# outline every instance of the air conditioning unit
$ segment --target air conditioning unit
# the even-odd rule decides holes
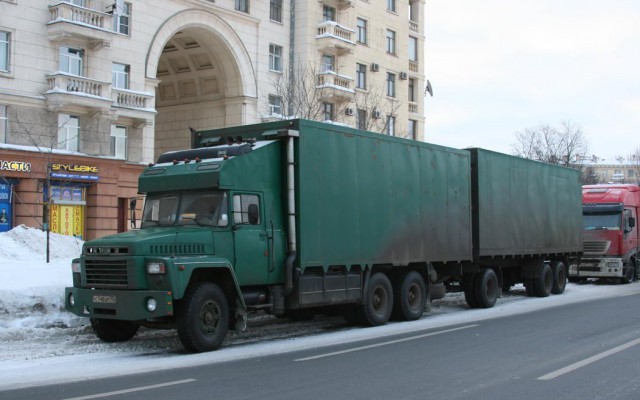
[[[370,67],[370,70],[373,72],[378,72],[379,70],[379,64],[375,63],[372,63]]]
[[[408,79],[408,74],[405,72],[400,72],[399,77],[401,80],[405,80]]]
[[[345,108],[345,114],[349,116],[353,116],[355,113],[355,112],[354,108],[350,107],[346,107],[348,108]]]
[[[375,119],[379,119],[381,116],[381,112],[378,110],[374,110],[372,113],[372,117]]]

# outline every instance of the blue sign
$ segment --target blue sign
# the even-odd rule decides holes
[[[0,232],[5,232],[9,230],[13,227],[11,215],[12,215],[12,203],[11,199],[12,195],[12,185],[7,183],[0,183]]]

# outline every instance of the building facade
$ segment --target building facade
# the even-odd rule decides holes
[[[210,129],[296,116],[328,121],[418,140],[424,140],[424,0],[188,0],[136,1],[70,0],[66,1],[0,0],[3,17],[0,21],[0,202],[8,211],[8,223],[0,226],[1,231],[19,224],[42,227],[47,222],[52,230],[89,239],[128,229],[129,199],[137,197],[137,174],[162,152],[190,147],[190,130]]]

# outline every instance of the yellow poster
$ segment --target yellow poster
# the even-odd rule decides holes
[[[84,220],[83,216],[84,206],[76,205],[69,206],[63,205],[51,205],[50,222],[50,228],[52,232],[78,237],[82,238],[84,227]]]

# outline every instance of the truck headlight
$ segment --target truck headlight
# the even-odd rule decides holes
[[[149,262],[146,267],[148,275],[149,274],[165,274],[166,272],[166,268],[164,263],[162,262],[155,261],[153,262]]]
[[[72,293],[70,294],[69,295],[68,300],[69,304],[71,307],[75,306],[75,299]]]
[[[153,298],[148,298],[146,303],[146,307],[149,312],[153,312],[156,310],[157,306],[157,301]]]
[[[73,274],[74,273],[81,273],[81,265],[80,261],[76,261],[74,260],[71,265]]]

